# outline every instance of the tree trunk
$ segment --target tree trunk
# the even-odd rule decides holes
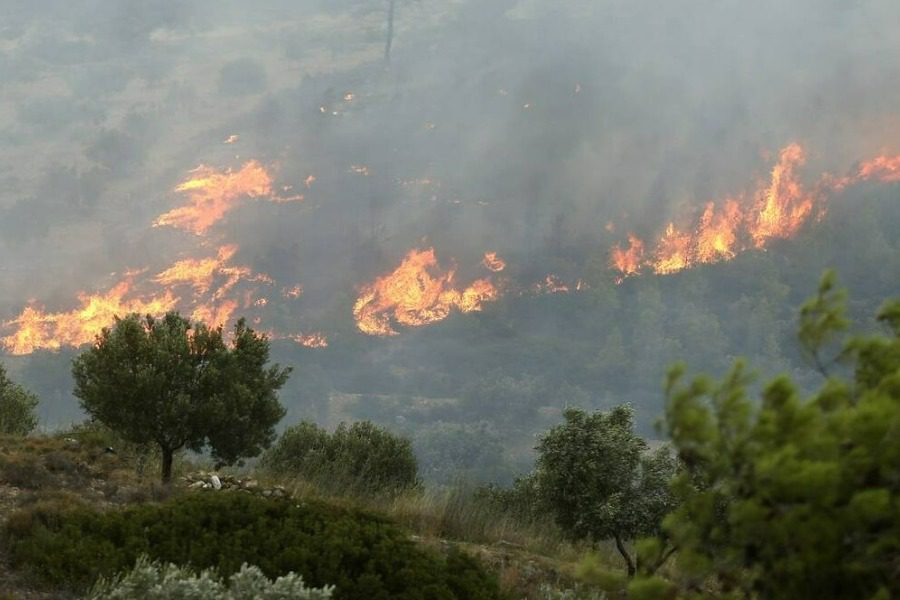
[[[636,564],[634,559],[630,554],[624,544],[620,536],[617,533],[614,537],[617,549],[623,557],[627,565],[628,577],[633,578],[636,573]]]
[[[167,448],[161,448],[162,460],[162,467],[161,471],[162,481],[163,484],[169,484],[171,481],[174,451]]]
[[[394,31],[394,26],[395,8],[396,0],[389,0],[387,20],[387,27],[385,48],[384,57],[385,63],[390,63],[390,56]]]

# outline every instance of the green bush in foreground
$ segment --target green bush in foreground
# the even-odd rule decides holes
[[[173,564],[161,565],[141,556],[133,569],[119,577],[98,582],[87,596],[87,600],[329,600],[332,596],[333,587],[307,588],[301,576],[291,573],[271,582],[257,567],[245,565],[225,583],[212,570],[204,570],[198,574]]]
[[[27,435],[37,426],[38,420],[35,410],[39,402],[37,396],[9,379],[2,364],[0,364],[0,434],[17,435]]]
[[[244,563],[256,565],[269,579],[297,572],[311,586],[335,585],[335,599],[491,599],[500,597],[496,583],[471,557],[456,553],[442,556],[416,546],[401,529],[381,517],[356,510],[335,507],[324,503],[265,499],[247,494],[223,492],[191,495],[156,505],[143,505],[120,511],[99,512],[88,509],[30,512],[26,510],[11,515],[6,526],[6,544],[15,567],[26,566],[45,581],[73,589],[86,589],[101,576],[106,577],[131,568],[142,554],[153,560],[201,569],[215,569],[222,577],[238,572]]]

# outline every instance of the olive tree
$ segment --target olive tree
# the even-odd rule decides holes
[[[666,446],[651,453],[646,442],[634,433],[633,426],[633,410],[627,406],[618,406],[607,413],[599,412],[589,414],[579,409],[569,409],[564,414],[565,422],[551,429],[540,441],[534,481],[540,501],[554,517],[558,525],[574,538],[596,542],[612,539],[626,563],[629,576],[633,576],[637,568],[636,558],[628,547],[628,542],[657,533],[664,516],[673,506],[668,484],[675,470],[675,463]]]
[[[170,313],[161,318],[130,316],[117,320],[114,327],[104,329],[93,346],[73,360],[74,392],[82,407],[91,417],[109,427],[131,442],[155,444],[160,450],[162,461],[162,481],[170,482],[174,453],[182,449],[200,451],[207,447],[219,465],[236,463],[243,457],[255,457],[275,439],[274,427],[285,414],[276,394],[287,380],[290,369],[269,365],[269,343],[267,337],[248,328],[242,318],[236,325],[230,343],[226,343],[221,328],[210,328],[200,322],[195,324],[175,313]]]

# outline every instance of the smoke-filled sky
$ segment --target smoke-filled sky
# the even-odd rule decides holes
[[[574,0],[559,3],[546,0],[398,0],[391,62],[384,62],[387,0],[97,0],[4,2],[0,15],[0,322],[14,320],[28,306],[52,312],[79,308],[79,293],[105,293],[123,282],[165,306],[201,297],[216,311],[227,311],[224,298],[234,296],[237,311],[261,310],[259,326],[294,333],[335,330],[365,285],[400,265],[408,251],[433,247],[442,269],[456,266],[460,306],[467,284],[492,275],[481,263],[484,252],[496,252],[508,262],[507,276],[524,287],[554,271],[573,279],[632,231],[652,239],[671,221],[690,220],[707,203],[764,187],[783,147],[799,143],[806,158],[798,177],[812,187],[825,171],[842,177],[873,156],[900,154],[900,4],[895,0]],[[206,225],[177,220],[178,209],[199,201],[210,183],[231,188],[221,216]],[[215,286],[181,279],[181,288],[162,298],[165,280],[190,261],[213,260]]]

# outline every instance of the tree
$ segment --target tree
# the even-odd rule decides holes
[[[39,402],[37,396],[9,379],[4,367],[0,363],[0,433],[10,435],[26,435],[35,429],[38,421],[35,409]]]
[[[646,578],[637,585],[654,592],[632,595],[641,598],[670,598],[679,590],[687,597],[801,599],[812,598],[890,598],[900,592],[900,346],[900,300],[883,306],[877,318],[887,326],[887,334],[851,338],[837,355],[854,369],[849,377],[830,376],[819,391],[806,400],[788,376],[777,377],[763,388],[761,403],[750,400],[746,391],[751,378],[740,362],[721,383],[701,376],[685,384],[683,367],[675,367],[669,375],[665,427],[685,468],[673,481],[673,490],[681,505],[665,519],[665,531],[679,548],[677,588]],[[825,374],[833,361],[823,357],[846,327],[844,293],[835,289],[833,274],[825,274],[817,296],[801,309],[800,340],[813,363]]]
[[[194,325],[176,313],[169,313],[160,319],[133,315],[118,320],[112,329],[104,329],[93,346],[73,360],[74,393],[87,413],[131,442],[156,444],[161,452],[163,482],[170,482],[174,452],[185,448],[196,451],[209,447],[213,457],[220,465],[237,463],[242,457],[256,456],[275,439],[274,426],[285,413],[275,394],[287,380],[290,370],[268,365],[269,345],[267,338],[247,327],[242,318],[236,325],[231,343],[226,345],[221,328],[210,328],[200,322]]]
[[[633,432],[633,410],[627,406],[618,406],[607,413],[599,412],[590,414],[578,409],[569,409],[564,412],[565,422],[543,436],[537,448],[538,453],[535,481],[540,500],[554,516],[559,526],[574,538],[596,542],[613,539],[627,566],[629,576],[633,576],[637,568],[636,559],[626,546],[627,541],[657,533],[664,515],[674,506],[667,487],[676,467],[668,449],[664,447],[649,453],[647,443]]]

